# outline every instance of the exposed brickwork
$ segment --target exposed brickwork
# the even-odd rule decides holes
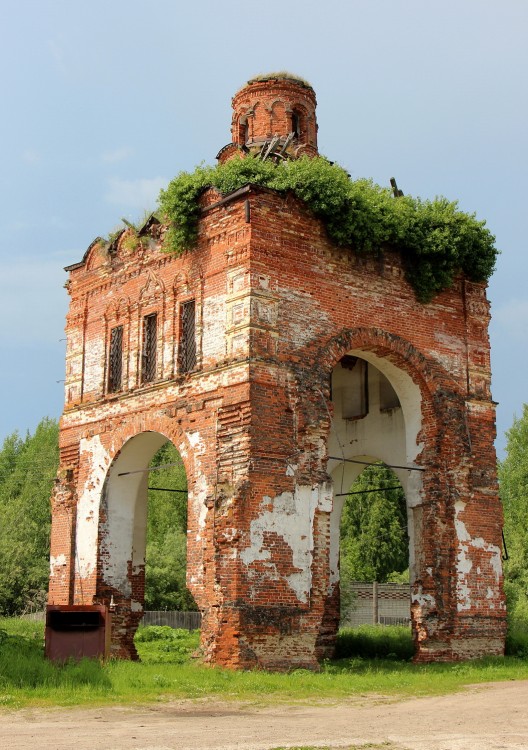
[[[379,435],[371,436],[374,416],[351,424],[340,418],[331,390],[331,374],[344,355],[353,352],[391,380],[402,403],[394,414],[378,413],[399,438],[373,457],[388,461],[400,451],[405,463],[425,470],[406,474],[411,539],[412,613],[418,660],[453,659],[503,652],[505,622],[500,553],[502,523],[495,471],[493,403],[490,396],[489,309],[484,286],[461,279],[427,305],[419,304],[404,277],[400,256],[387,251],[384,261],[360,258],[331,244],[321,223],[296,198],[249,186],[225,201],[211,189],[203,195],[198,247],[175,258],[160,249],[164,228],[152,221],[139,237],[126,230],[109,250],[95,243],[81,262],[69,268],[70,309],[67,320],[66,403],[61,425],[61,468],[53,497],[50,603],[115,603],[113,653],[135,658],[132,638],[143,607],[146,475],[125,473],[144,469],[165,438],[171,440],[182,455],[189,483],[188,584],[203,614],[202,645],[206,659],[232,667],[315,668],[318,659],[330,655],[338,622],[339,592],[335,574],[336,534],[335,462],[329,461],[336,429],[356,430],[358,448],[346,447],[348,457],[373,454]],[[305,118],[297,144],[316,150],[315,98],[312,89],[289,80],[253,83],[234,97],[233,139],[235,151],[241,144],[240,118],[253,111],[252,140],[289,134],[294,110]],[[196,301],[196,364],[190,372],[181,372],[181,307],[190,300]],[[156,367],[153,383],[142,380],[144,317],[157,314]],[[109,392],[109,351],[111,330],[123,326],[122,388]]]

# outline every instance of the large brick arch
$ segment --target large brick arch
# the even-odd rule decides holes
[[[459,610],[460,576],[457,566],[457,556],[460,545],[456,524],[457,504],[472,496],[471,477],[471,456],[466,397],[459,385],[439,362],[421,352],[411,343],[402,337],[377,328],[346,329],[325,342],[311,362],[310,377],[298,378],[305,395],[301,400],[307,424],[319,420],[319,444],[330,437],[330,413],[325,411],[321,396],[330,404],[330,375],[343,356],[351,353],[368,360],[392,381],[391,366],[406,375],[416,387],[414,406],[418,403],[420,424],[411,427],[411,436],[407,435],[410,448],[407,453],[409,464],[418,466],[421,470],[405,488],[408,504],[412,594],[412,619],[417,659],[452,658],[457,651],[451,640],[457,629],[457,614]],[[327,610],[327,626],[337,628],[339,616],[335,590],[330,586]],[[313,430],[307,430],[310,442],[315,443]],[[334,535],[337,521],[330,520]],[[438,643],[432,649],[429,642],[436,639]],[[311,389],[314,395],[310,399],[307,392]],[[383,363],[391,363],[386,369]]]

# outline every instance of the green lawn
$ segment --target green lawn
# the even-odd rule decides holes
[[[92,659],[58,666],[45,660],[43,654],[43,624],[17,619],[0,619],[0,706],[8,707],[123,703],[205,698],[230,699],[264,702],[311,702],[323,700],[337,700],[370,693],[406,696],[443,694],[473,683],[528,678],[528,659],[517,657],[494,658],[455,664],[413,665],[399,651],[408,638],[408,631],[395,629],[393,638],[384,628],[375,628],[369,642],[379,640],[378,645],[369,648],[385,658],[348,657],[324,664],[318,674],[301,669],[285,674],[258,671],[236,672],[204,666],[191,656],[198,645],[198,634],[164,628],[147,628],[140,630],[136,642],[142,662],[112,661],[102,664]],[[365,654],[365,628],[358,649]],[[354,641],[353,634],[348,633],[349,641]]]

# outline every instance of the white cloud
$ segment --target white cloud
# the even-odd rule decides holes
[[[104,152],[101,157],[102,161],[106,163],[115,163],[123,161],[129,158],[133,153],[131,149],[127,147],[118,148]]]
[[[518,341],[521,340],[528,341],[528,299],[513,299],[496,309],[492,309],[492,325],[496,330],[500,329],[501,335],[509,337]]]
[[[149,178],[130,180],[125,180],[117,178],[110,178],[108,185],[108,189],[105,196],[107,202],[125,207],[129,209],[148,210],[153,210],[156,206],[158,196],[161,189],[167,185],[169,179],[161,177]]]

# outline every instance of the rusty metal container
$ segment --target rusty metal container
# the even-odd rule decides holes
[[[95,658],[106,659],[109,654],[111,630],[111,615],[106,605],[48,605],[46,611],[45,646],[45,656],[52,661],[65,661],[69,659]]]

